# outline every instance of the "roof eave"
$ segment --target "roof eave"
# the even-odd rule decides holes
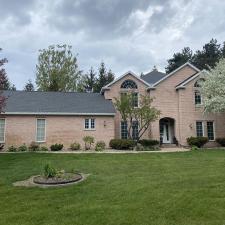
[[[115,112],[113,113],[78,113],[62,112],[63,113],[57,112],[2,112],[4,113],[0,113],[2,115],[52,115],[69,116],[115,116],[116,113]]]

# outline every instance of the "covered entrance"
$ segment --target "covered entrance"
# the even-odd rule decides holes
[[[175,138],[175,134],[174,129],[175,123],[174,119],[165,117],[165,118],[160,119],[159,123],[160,129],[160,143],[163,144],[174,144]]]

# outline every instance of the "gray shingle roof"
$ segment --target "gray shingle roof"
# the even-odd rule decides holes
[[[101,94],[97,93],[87,93],[65,92],[42,92],[10,91],[4,91],[2,95],[9,96],[6,102],[5,113],[9,113],[16,114],[14,113],[29,114],[61,114],[76,115],[74,114],[89,115],[93,114],[96,115],[110,115],[115,113],[115,110],[113,104],[110,100],[106,100]]]
[[[141,80],[142,79],[148,83],[152,85],[153,84],[160,80],[161,79],[165,76],[166,76],[166,74],[158,71],[156,70],[154,70],[146,74],[141,76]]]

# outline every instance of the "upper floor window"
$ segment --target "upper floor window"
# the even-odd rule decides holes
[[[132,92],[131,95],[131,103],[133,107],[138,107],[139,106],[138,93],[139,92]],[[126,97],[127,93],[128,92],[122,92],[121,95],[121,99],[124,97]]]
[[[126,80],[121,84],[121,88],[128,89],[137,89],[137,86],[135,82],[131,80]]]
[[[36,130],[36,141],[39,142],[45,142],[46,140],[46,120],[44,119],[37,119]]]
[[[201,105],[202,104],[202,100],[201,93],[199,91],[195,91],[195,105]]]
[[[95,129],[95,119],[93,118],[86,118],[85,121],[85,129],[90,129],[91,130]]]

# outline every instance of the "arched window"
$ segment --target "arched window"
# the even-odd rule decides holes
[[[135,82],[131,80],[126,80],[122,83],[121,88],[126,89],[137,89],[137,86]]]
[[[195,82],[194,87],[200,88],[202,85],[202,84],[205,80],[202,78],[199,79]]]

